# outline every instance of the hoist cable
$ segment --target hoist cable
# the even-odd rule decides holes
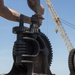
[[[64,25],[68,26],[73,29],[75,29],[75,27],[71,27],[73,26],[67,24],[63,22],[62,22]]]
[[[65,20],[61,19],[61,22],[66,25],[72,28],[73,29],[75,29],[75,25]]]

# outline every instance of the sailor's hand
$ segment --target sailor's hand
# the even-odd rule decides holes
[[[42,25],[42,21],[45,19],[42,17],[43,16],[38,14],[37,16],[38,16],[37,24],[40,26]]]
[[[40,15],[36,14],[31,17],[31,22],[35,22],[38,26],[41,26],[42,25],[42,21],[44,18]]]

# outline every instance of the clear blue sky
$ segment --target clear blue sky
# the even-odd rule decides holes
[[[53,61],[51,67],[52,72],[57,75],[69,75],[68,62],[68,51],[65,46],[63,41],[60,36],[58,32],[58,34],[55,33],[55,29],[56,27],[54,22],[51,16],[50,15],[50,14],[47,7],[46,2],[45,0],[41,0],[41,2],[44,6],[45,8],[45,12],[43,16],[44,16],[45,20],[43,22],[42,26],[40,28],[42,32],[46,34],[49,38],[50,41],[52,45],[53,51]],[[10,71],[12,67],[13,62],[12,53],[13,46],[14,42],[16,39],[16,34],[15,36],[12,32],[12,28],[15,26],[18,26],[18,23],[10,21],[7,20],[1,17],[0,18],[0,73],[6,73]],[[53,4],[56,11],[59,16],[59,17],[72,23],[75,24],[75,7],[74,9],[75,5],[75,0],[51,0],[52,4]],[[5,5],[15,10],[20,13],[24,14],[28,16],[31,16],[35,13],[31,10],[30,10],[27,4],[26,0],[3,0],[5,1]],[[75,45],[75,41],[74,43],[75,35],[75,30],[65,25],[63,25],[73,45],[74,47]]]

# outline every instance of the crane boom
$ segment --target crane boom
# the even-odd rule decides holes
[[[54,9],[52,4],[51,4],[50,0],[46,0],[46,2],[48,6],[48,8],[55,23],[56,23],[57,31],[59,31],[60,34],[69,52],[75,47],[73,47],[71,42],[70,41],[69,36],[68,38],[66,31],[65,33],[64,27],[63,27],[60,19],[57,15]]]

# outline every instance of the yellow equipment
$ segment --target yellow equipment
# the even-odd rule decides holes
[[[59,32],[62,38],[63,39],[66,46],[69,52],[73,49],[75,48],[73,47],[71,42],[70,41],[69,36],[68,38],[67,34],[64,29],[61,22],[59,17],[57,15],[54,9],[52,4],[51,4],[50,0],[46,0],[46,2],[48,6],[48,8],[55,23],[56,23],[56,29],[57,27],[56,32],[56,33]]]

